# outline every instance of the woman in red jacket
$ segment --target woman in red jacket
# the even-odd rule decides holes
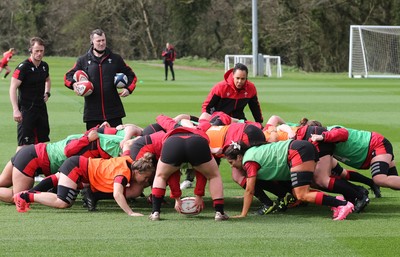
[[[166,43],[166,47],[163,51],[162,53],[163,61],[165,69],[165,79],[167,82],[168,76],[168,68],[170,68],[172,77],[172,81],[176,80],[175,79],[175,75],[173,67],[174,62],[176,57],[176,53],[174,48],[172,44],[168,43]]]
[[[248,73],[248,68],[243,64],[237,63],[234,68],[227,71],[224,76],[224,80],[216,84],[208,95],[202,106],[202,111],[213,115],[213,112],[220,111],[225,113],[234,118],[247,120],[244,113],[244,108],[248,105],[256,122],[263,123],[263,117],[257,95],[257,91],[255,85],[247,79]]]

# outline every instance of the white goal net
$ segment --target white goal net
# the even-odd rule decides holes
[[[260,73],[268,77],[272,77],[275,76],[279,78],[282,77],[282,73],[281,62],[280,56],[262,55],[260,53],[259,58],[258,69],[260,69],[259,75]],[[225,55],[225,71],[229,70],[229,69],[233,68],[236,63],[241,63],[247,66],[249,71],[249,74],[253,74],[253,55]]]
[[[360,78],[400,78],[400,26],[374,26],[352,25],[350,28],[349,63],[349,77]]]

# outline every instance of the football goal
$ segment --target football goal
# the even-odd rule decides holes
[[[258,73],[270,77],[275,76],[279,78],[282,77],[282,73],[281,62],[280,56],[261,55],[260,53],[259,58],[259,63],[258,67],[260,72]],[[253,74],[253,55],[225,55],[225,71],[229,70],[229,69],[233,68],[236,63],[241,63],[247,66],[249,70],[249,74]]]
[[[400,78],[400,26],[375,26],[351,25],[350,30],[349,59],[349,78]]]

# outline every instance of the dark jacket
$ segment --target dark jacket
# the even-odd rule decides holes
[[[202,112],[206,112],[210,114],[216,111],[220,111],[225,113],[234,118],[247,120],[244,113],[244,108],[248,105],[256,122],[263,123],[263,118],[262,113],[258,99],[256,89],[253,83],[247,80],[245,85],[242,89],[238,90],[234,84],[233,73],[233,69],[231,69],[226,72],[224,76],[224,80],[216,84],[211,90],[209,94],[204,102],[202,106]]]
[[[174,48],[172,47],[168,48],[165,48],[162,53],[162,57],[164,58],[164,62],[174,62],[176,58],[176,53]]]
[[[131,94],[136,86],[137,77],[133,71],[124,61],[120,55],[112,53],[107,47],[105,54],[100,59],[93,55],[92,48],[90,48],[88,52],[79,58],[73,68],[66,73],[64,78],[65,86],[73,90],[72,84],[75,82],[73,78],[74,73],[78,70],[82,70],[86,72],[94,87],[93,93],[85,98],[84,114],[83,117],[84,122],[96,120],[104,120],[102,121],[118,118],[122,118],[126,116],[123,105],[114,82],[114,76],[118,73],[124,73],[128,79],[127,88]]]

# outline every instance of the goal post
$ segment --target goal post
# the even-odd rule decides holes
[[[349,78],[400,78],[400,26],[382,26],[360,25],[350,25],[349,62]]]
[[[279,78],[282,77],[282,73],[281,60],[280,56],[263,55],[259,54],[258,57],[258,67],[260,70],[259,74],[262,74],[268,77],[272,77],[275,76]],[[241,63],[247,66],[249,70],[249,74],[253,74],[252,71],[254,66],[253,61],[254,59],[252,55],[238,55],[230,54],[225,56],[225,71],[227,71],[232,68],[233,68],[236,63]]]

